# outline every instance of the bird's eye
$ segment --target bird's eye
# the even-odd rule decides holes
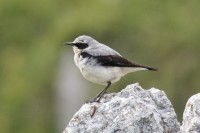
[[[88,44],[86,43],[77,43],[74,45],[80,49],[84,49],[88,47]]]

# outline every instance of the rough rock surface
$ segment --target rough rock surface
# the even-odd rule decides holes
[[[120,92],[117,93],[107,94],[102,98],[100,103],[92,103],[84,104],[78,112],[74,116],[71,120],[63,133],[175,133],[179,132],[180,128],[179,124],[176,118],[176,115],[173,108],[171,103],[167,98],[164,92],[154,88],[148,90],[144,90],[140,87],[138,83],[128,86]]]
[[[200,133],[200,93],[197,94],[192,96],[188,101],[186,105],[185,110],[183,114],[183,122],[181,128],[181,133]]]

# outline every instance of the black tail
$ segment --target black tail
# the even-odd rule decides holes
[[[145,67],[149,70],[154,71],[158,71],[158,69],[150,67]]]
[[[135,67],[138,67],[145,68],[151,71],[158,71],[158,69],[152,67],[139,64],[134,63]]]

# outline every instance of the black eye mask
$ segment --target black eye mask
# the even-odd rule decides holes
[[[80,49],[84,49],[88,47],[88,44],[86,43],[75,43],[74,45]]]

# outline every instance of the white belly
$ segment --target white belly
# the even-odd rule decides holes
[[[107,85],[109,81],[112,83],[114,83],[118,81],[123,76],[121,68],[117,67],[109,67],[95,66],[93,65],[97,63],[96,62],[92,62],[88,63],[87,61],[89,60],[85,59],[81,59],[77,57],[80,55],[76,54],[75,53],[74,59],[75,63],[80,70],[83,76],[83,77],[92,82],[103,85]]]
[[[85,59],[82,59],[80,62],[80,58],[76,58],[79,56],[75,54],[75,55],[74,59],[76,64],[80,70],[84,78],[85,78],[90,81],[98,84],[107,85],[109,81],[112,83],[114,83],[120,80],[120,78],[130,72],[138,71],[140,70],[144,70],[144,68],[139,68],[115,67],[107,67],[99,66],[95,61],[93,62],[86,62],[89,60]]]
[[[83,67],[81,72],[84,77],[88,80],[98,84],[107,85],[108,82],[114,83],[118,81],[123,75],[120,68],[118,67],[107,67],[107,68],[99,66],[100,67],[85,67],[85,68]]]

